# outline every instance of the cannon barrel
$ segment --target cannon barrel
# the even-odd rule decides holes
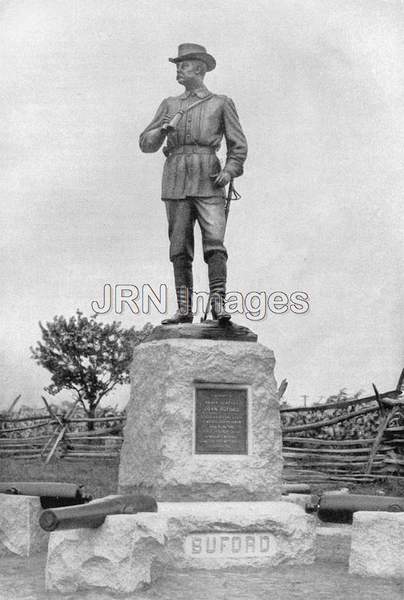
[[[40,525],[44,530],[49,531],[80,528],[96,528],[102,525],[107,515],[122,514],[134,514],[140,512],[157,512],[157,505],[156,501],[153,497],[146,495],[112,495],[104,498],[94,500],[85,505],[78,506],[74,506],[45,510],[41,515],[39,521]]]
[[[304,494],[310,494],[311,492],[311,486],[307,484],[291,483],[293,484],[290,484],[286,483],[282,485],[282,495],[286,495],[290,493],[299,494],[299,493]]]
[[[306,512],[311,513],[316,512],[320,520],[325,522],[342,523],[352,523],[353,519],[353,513],[359,511],[375,511],[398,512],[404,512],[404,497],[354,494],[344,494],[324,493],[320,496],[312,496],[311,502],[306,505]]]
[[[22,482],[8,481],[6,482],[0,482],[0,493],[9,494],[35,496],[39,496],[41,501],[42,508],[47,508],[81,504],[88,502],[92,497],[84,493],[83,486],[72,483],[46,482]]]

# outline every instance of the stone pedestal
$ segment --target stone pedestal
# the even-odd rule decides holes
[[[131,392],[120,463],[119,482],[119,493],[127,493],[146,486],[159,501],[267,501],[280,499],[282,466],[280,419],[274,370],[274,353],[260,344],[249,341],[234,341],[226,339],[174,339],[153,340],[135,347],[131,375]]]
[[[349,572],[356,575],[404,579],[404,513],[373,511],[360,511],[353,514],[351,551],[349,563]]]
[[[0,556],[10,554],[15,554],[22,557],[27,557],[35,553],[44,551],[47,547],[49,534],[41,529],[39,525],[39,517],[42,510],[39,497],[0,494]]]
[[[287,502],[222,502],[184,503],[159,503],[158,513],[145,513],[134,515],[116,515],[107,517],[104,524],[96,529],[80,529],[51,533],[46,570],[46,587],[48,591],[56,590],[63,593],[70,593],[82,590],[105,590],[115,593],[130,593],[143,588],[151,583],[168,568],[220,569],[237,566],[275,566],[279,564],[308,564],[314,561],[314,538],[315,534],[314,517],[306,515],[301,507]]]

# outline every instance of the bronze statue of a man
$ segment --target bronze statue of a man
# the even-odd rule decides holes
[[[209,286],[213,318],[225,323],[231,317],[226,311],[224,302],[226,290],[227,262],[227,253],[224,242],[226,224],[225,209],[225,186],[243,173],[243,164],[247,155],[247,143],[233,101],[228,97],[210,92],[204,84],[205,73],[215,68],[216,62],[203,46],[191,43],[179,45],[177,57],[168,59],[177,65],[177,82],[186,88],[183,94],[163,100],[153,120],[140,136],[140,147],[143,152],[156,152],[166,140],[163,152],[167,158],[164,167],[162,185],[162,199],[165,203],[168,222],[170,246],[170,259],[173,263],[178,309],[174,316],[164,320],[162,324],[173,324],[192,322],[192,292],[193,286],[192,263],[194,255],[194,224],[196,219],[201,229],[204,259],[208,266]],[[222,169],[216,153],[224,136],[228,153]]]

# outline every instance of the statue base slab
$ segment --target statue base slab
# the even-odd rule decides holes
[[[154,328],[147,341],[156,341],[156,340],[181,338],[186,339],[202,339],[223,340],[257,342],[258,336],[248,328],[244,326],[238,325],[232,321],[226,323],[222,325],[216,320],[207,320],[201,323],[188,323],[173,325],[161,325]]]

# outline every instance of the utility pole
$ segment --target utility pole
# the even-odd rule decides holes
[[[305,394],[301,396],[303,399],[304,403],[304,407],[308,406],[307,405],[307,402],[308,396]]]

